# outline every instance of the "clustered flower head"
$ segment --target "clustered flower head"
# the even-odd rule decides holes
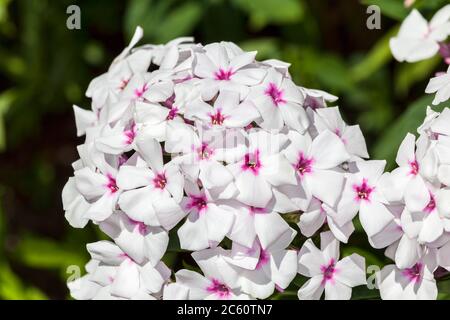
[[[429,109],[424,124],[418,129],[419,139],[409,134],[402,144],[397,158],[398,168],[390,173],[384,173],[386,161],[369,159],[364,138],[358,125],[349,125],[344,122],[337,107],[327,106],[338,99],[326,92],[300,87],[293,82],[288,70],[289,64],[276,60],[256,61],[256,52],[246,52],[230,41],[204,45],[193,43],[191,38],[178,38],[164,45],[135,46],[142,36],[142,29],[138,27],[132,41],[114,61],[108,71],[91,82],[86,93],[92,100],[91,111],[74,106],[78,136],[87,136],[78,149],[80,159],[73,163],[74,174],[65,185],[62,195],[66,218],[72,227],[83,228],[91,221],[112,239],[86,245],[91,258],[86,267],[86,275],[68,284],[72,296],[77,299],[264,299],[287,288],[298,274],[310,278],[298,291],[298,299],[320,299],[324,291],[326,299],[350,299],[353,287],[366,284],[365,259],[356,253],[340,257],[340,242],[347,243],[355,228],[353,221],[357,214],[372,246],[387,249],[385,254],[395,260],[395,265],[386,266],[377,277],[382,298],[435,298],[437,291],[433,273],[439,265],[450,270],[450,219],[450,132],[448,128],[450,113],[448,109],[440,114]],[[168,266],[164,263],[169,244],[190,255],[194,268]],[[288,216],[301,213],[297,225],[303,239],[308,238],[300,247],[293,245],[300,236]],[[311,238],[320,235],[320,247]]]

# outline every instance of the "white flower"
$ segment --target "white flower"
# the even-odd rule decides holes
[[[264,299],[268,297],[273,293],[275,289],[282,291],[287,288],[289,284],[294,278],[297,272],[296,251],[286,249],[296,234],[296,231],[291,228],[275,241],[263,248],[259,239],[256,239],[251,247],[242,246],[234,242],[229,257],[224,258],[233,268],[238,275],[238,282],[241,286],[241,290],[255,298]]]
[[[425,90],[426,93],[436,93],[435,97],[433,101],[433,105],[437,105],[450,99],[450,66],[447,70],[447,72],[441,75],[431,78]]]
[[[346,223],[352,220],[359,210],[359,218],[366,233],[370,237],[378,233],[390,223],[394,217],[385,206],[387,202],[383,194],[380,189],[380,181],[386,162],[379,160],[372,160],[368,161],[362,161],[356,162],[356,166],[359,171],[357,173],[347,176],[347,180],[340,200],[337,207],[337,213],[334,220],[341,226]]]
[[[248,133],[249,147],[247,153],[236,163],[229,166],[230,171],[234,174],[236,187],[239,192],[237,199],[247,205],[262,208],[266,207],[273,196],[273,187],[280,186],[286,184],[295,184],[296,182],[294,170],[280,150],[287,142],[287,138],[281,134],[271,134],[265,131],[252,130]]]
[[[311,239],[307,240],[302,247],[298,255],[298,272],[302,275],[311,278],[298,290],[298,298],[301,300],[319,300],[325,290],[325,299],[330,300],[350,300],[353,287],[366,284],[365,271],[365,259],[356,253],[339,260],[339,242],[334,237],[331,232],[325,232],[320,234],[321,240],[321,248],[319,249],[315,246]]]
[[[136,166],[126,165],[121,166],[117,178],[117,184],[123,190],[127,190],[120,196],[119,205],[124,212],[134,220],[139,221],[152,226],[162,226],[167,229],[171,229],[185,216],[179,205],[183,195],[184,178],[180,172],[178,166],[171,163],[163,164],[163,158],[160,144],[155,140],[151,138],[149,139],[143,139],[137,142],[140,155],[145,159],[145,164]]]
[[[247,95],[249,90],[248,86],[255,85],[261,82],[266,72],[264,69],[253,67],[252,64],[255,60],[256,52],[237,52],[231,53],[230,46],[226,43],[214,43],[204,47],[205,53],[196,53],[197,64],[194,68],[194,74],[198,77],[205,80],[202,83],[202,98],[206,101],[212,100],[219,90],[226,89],[238,92],[242,99]]]
[[[161,289],[170,275],[170,270],[161,262],[154,266],[150,262],[138,264],[134,261],[118,247],[109,241],[99,241],[99,242],[88,244],[87,248],[92,258],[87,267],[88,274],[83,277],[68,284],[72,296],[78,299],[153,299],[160,294]]]
[[[350,159],[350,155],[348,154],[342,141],[332,131],[324,130],[313,140],[307,133],[303,135],[291,130],[288,135],[289,136],[290,144],[284,153],[286,157],[296,172],[297,182],[297,193],[289,195],[294,200],[299,197],[298,193],[304,193],[309,194],[324,202],[330,206],[334,206],[340,195],[344,182],[344,175],[340,172],[334,170],[337,166]]]
[[[404,20],[396,37],[390,39],[390,46],[393,56],[399,61],[414,62],[430,58],[439,52],[439,42],[444,41],[450,33],[450,4],[440,9],[433,17],[429,24],[416,9],[413,9],[406,19]]]
[[[233,213],[225,206],[219,203],[215,203],[207,191],[199,189],[196,184],[186,181],[185,185],[185,189],[187,196],[183,200],[182,206],[188,216],[185,222],[178,230],[178,234],[180,241],[180,245],[182,249],[193,250],[201,250],[216,245],[223,240],[223,239],[231,229],[234,219]]]
[[[263,121],[259,124],[263,129],[270,130],[274,129],[278,130],[283,128],[284,124],[291,128],[303,133],[307,128],[309,124],[307,116],[303,106],[304,97],[299,88],[289,79],[274,69],[272,68],[267,71],[267,75],[261,85],[253,87],[247,99],[252,101],[261,115]]]
[[[164,300],[204,300],[245,300],[251,298],[242,292],[237,281],[237,275],[224,259],[224,255],[229,255],[221,248],[215,248],[192,253],[193,258],[200,267],[204,275],[198,273],[193,271],[182,269],[175,273],[176,282],[168,284],[164,290]]]
[[[412,267],[403,269],[399,269],[394,265],[386,265],[377,275],[377,281],[382,300],[436,300],[438,292],[436,282],[433,273],[437,267],[436,260],[436,250],[430,250]]]

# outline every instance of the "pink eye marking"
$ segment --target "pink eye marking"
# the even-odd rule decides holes
[[[262,165],[261,164],[259,153],[259,150],[257,150],[252,153],[247,153],[244,157],[244,162],[241,168],[244,171],[250,170],[254,173],[252,174],[258,175],[260,169]]]
[[[166,120],[173,120],[178,114],[179,109],[176,107],[172,107],[169,112],[166,118]]]
[[[130,218],[128,218],[130,223],[138,227],[138,232],[142,235],[146,235],[147,231],[147,226],[142,222],[136,221]]]
[[[372,192],[373,192],[375,188],[368,185],[367,183],[367,179],[364,178],[362,184],[358,185],[353,185],[353,189],[356,193],[356,199],[358,202],[362,200],[369,201],[370,201],[370,196]]]
[[[294,166],[296,171],[298,172],[301,177],[303,177],[305,174],[313,172],[312,171],[312,165],[314,161],[312,158],[308,158],[304,156],[303,152],[300,152],[298,158],[297,164]]]
[[[252,217],[253,216],[257,214],[263,214],[267,213],[266,209],[264,208],[259,208],[251,206],[249,208],[249,213]]]
[[[198,196],[192,195],[189,196],[190,200],[189,203],[187,205],[187,209],[192,209],[192,208],[196,209],[199,213],[203,213],[207,208],[208,206],[206,197],[203,195]]]
[[[126,139],[125,143],[129,145],[132,144],[136,136],[136,126],[134,123],[131,128],[127,130],[124,131],[124,136],[125,134]]]
[[[205,142],[203,142],[201,146],[197,148],[196,153],[197,151],[198,160],[205,160],[209,159],[214,152],[214,150],[208,146],[209,145]]]
[[[266,251],[261,248],[259,258],[256,267],[256,269],[260,269],[269,262],[270,258],[270,257],[267,251]]]
[[[322,281],[322,285],[323,285],[328,281],[332,281],[334,277],[334,276],[337,271],[335,267],[335,260],[333,259],[331,259],[328,265],[323,265],[320,267],[323,277]]]
[[[109,190],[111,194],[113,194],[119,190],[118,186],[117,188],[116,180],[111,174],[107,174],[108,182],[106,186]]]
[[[234,73],[231,68],[227,69],[220,68],[219,71],[218,71],[214,73],[215,79],[216,80],[226,80],[226,81],[230,80],[232,75],[234,75],[235,71]]]
[[[214,125],[222,125],[224,121],[227,117],[222,114],[221,111],[222,110],[217,110],[216,114],[209,114],[211,120],[211,124]]]
[[[223,299],[228,299],[231,294],[231,290],[227,285],[222,283],[218,280],[213,278],[212,280],[211,278],[211,283],[206,289],[207,292],[215,294],[218,298]]]
[[[141,88],[138,88],[134,90],[134,93],[137,98],[142,98],[143,94],[148,90],[148,84],[144,84]]]
[[[436,203],[434,195],[430,193],[430,200],[426,207],[422,210],[425,212],[429,214],[433,212],[436,208]]]
[[[153,185],[154,183],[155,188],[159,189],[163,189],[165,188],[167,183],[167,179],[164,173],[163,171],[163,173],[159,173],[155,176],[153,180]]]
[[[402,271],[402,275],[406,277],[411,282],[418,282],[421,278],[421,272],[423,268],[423,267],[422,263],[416,263],[413,267],[405,269]]]
[[[410,161],[408,162],[410,167],[410,171],[409,173],[415,176],[416,175],[418,174],[419,170],[419,165],[417,161],[415,159],[414,161]]]
[[[274,83],[269,83],[269,84],[265,91],[265,94],[271,97],[272,100],[275,105],[278,106],[279,104],[286,103],[286,102],[283,98],[283,90],[279,89]]]
[[[122,79],[120,84],[118,88],[118,89],[122,91],[127,85],[129,83],[129,79]]]

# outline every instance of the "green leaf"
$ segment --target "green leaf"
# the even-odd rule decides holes
[[[365,5],[376,5],[380,7],[381,11],[384,15],[396,20],[402,21],[407,15],[409,10],[404,6],[404,0],[361,0],[361,3]]]
[[[233,3],[239,8],[249,14],[251,26],[256,29],[260,29],[271,23],[282,25],[300,21],[303,15],[304,10],[302,1],[296,0],[257,0],[259,1],[251,0],[233,0]]]
[[[258,51],[257,58],[258,60],[273,59],[279,59],[281,56],[280,48],[276,39],[270,38],[257,38],[259,39],[254,39],[246,41],[240,43],[240,47],[245,51]]]
[[[377,42],[363,60],[354,66],[350,71],[352,79],[356,82],[361,81],[369,77],[392,59],[392,55],[390,50],[389,43],[390,38],[394,36],[398,32],[398,27],[394,27]]]
[[[49,269],[57,269],[64,273],[68,267],[73,265],[77,266],[81,269],[83,269],[87,259],[86,253],[78,248],[73,248],[63,243],[50,240],[29,235],[25,235],[16,247],[15,254],[18,260],[19,260],[26,265],[31,267]]]
[[[353,287],[352,291],[352,295],[351,299],[354,300],[363,300],[376,299],[380,299],[380,294],[378,289],[370,289],[365,285],[361,286]]]
[[[161,23],[158,27],[158,31],[155,35],[155,39],[159,42],[166,42],[174,38],[182,36],[189,36],[192,32],[195,26],[201,18],[203,12],[201,4],[198,2],[185,2],[184,4],[179,6],[168,14]]]
[[[398,72],[396,75],[395,86],[395,90],[397,94],[402,96],[406,95],[411,87],[416,83],[421,81],[425,79],[429,79],[432,72],[439,64],[441,61],[441,57],[436,56],[431,59],[429,59],[415,63],[408,63],[400,64]]]
[[[386,159],[388,163],[388,169],[392,168],[400,144],[408,132],[415,134],[418,128],[425,118],[427,106],[431,106],[431,103],[434,97],[433,95],[426,95],[419,99],[409,106],[405,112],[391,125],[386,128],[388,128],[375,145],[373,149],[373,159]],[[437,106],[433,106],[433,110],[437,111],[441,111],[446,103],[444,103]],[[445,106],[449,106],[448,102]]]
[[[40,290],[34,287],[29,286],[25,286],[17,275],[13,273],[9,266],[6,264],[0,264],[0,299],[7,300],[43,300],[48,298]]]
[[[4,120],[4,116],[16,98],[16,93],[12,88],[11,90],[5,91],[0,94],[0,151],[1,151],[5,150],[6,146],[6,133]]]

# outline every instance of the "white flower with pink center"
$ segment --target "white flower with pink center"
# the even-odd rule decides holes
[[[247,99],[253,102],[261,115],[263,121],[259,124],[263,129],[270,130],[281,130],[284,125],[301,133],[307,129],[309,125],[308,117],[303,106],[304,98],[303,94],[290,78],[285,77],[279,72],[272,68],[267,70],[267,74],[261,85],[253,87]]]
[[[68,283],[71,295],[80,300],[91,299],[109,300],[110,299],[138,299],[155,300],[161,290],[163,285],[170,276],[170,271],[164,263],[158,262],[154,267],[150,262],[137,263],[117,246],[109,241],[99,241],[99,242],[88,244],[87,247],[92,259],[86,266],[88,273],[83,277]]]
[[[94,171],[91,167],[85,167],[75,171],[74,178],[76,187],[79,191],[90,204],[89,208],[85,213],[84,217],[97,221],[102,221],[109,217],[112,214],[116,207],[117,202],[122,191],[118,186],[116,181],[117,169],[109,165],[106,161],[102,161],[101,167],[98,171]]]
[[[249,145],[247,151],[239,161],[228,166],[235,178],[235,183],[236,187],[239,192],[236,199],[249,206],[262,208],[266,207],[273,196],[273,188],[287,184],[296,184],[295,171],[286,158],[280,151],[288,142],[286,136],[282,134],[272,134],[266,131],[250,130],[248,133],[248,139]]]
[[[386,207],[387,202],[381,189],[380,184],[381,177],[383,173],[386,161],[376,160],[360,161],[356,162],[356,166],[359,171],[354,174],[348,175],[341,198],[338,203],[337,208],[337,212],[335,220],[340,226],[352,220],[359,211],[359,216],[362,226],[369,237],[375,235],[387,226],[394,218],[392,214]]]
[[[214,43],[204,47],[204,53],[196,53],[197,64],[194,68],[194,75],[202,79],[201,86],[202,96],[203,100],[208,101],[213,99],[219,90],[226,89],[239,93],[241,99],[245,98],[249,91],[249,86],[253,86],[261,82],[266,73],[266,70],[252,66],[255,61],[256,52],[244,52],[239,49],[240,52],[231,52],[227,43]]]
[[[302,275],[311,278],[298,290],[298,298],[301,300],[319,300],[325,290],[325,300],[350,300],[353,287],[366,284],[365,269],[365,263],[364,258],[357,254],[353,254],[344,258],[339,261],[339,241],[335,238],[331,232],[325,232],[320,234],[321,243],[319,250],[309,238],[303,245],[298,255],[298,272]]]
[[[233,271],[223,257],[229,254],[221,248],[216,248],[196,252],[192,254],[194,259],[202,271],[203,275],[193,271],[182,269],[175,273],[176,282],[168,284],[165,288],[164,293],[164,300],[247,300],[251,297],[242,292],[237,281],[237,274]]]
[[[415,62],[433,57],[439,50],[439,43],[445,40],[450,34],[450,5],[447,5],[438,11],[429,22],[414,8],[404,21],[403,21],[397,36],[390,39],[390,47],[393,55],[397,61]]]
[[[369,157],[365,141],[359,125],[348,126],[343,120],[338,107],[329,107],[327,108],[320,108],[313,114],[314,124],[319,133],[328,130],[336,134],[344,144],[347,151],[354,159],[362,158],[367,158]]]
[[[276,289],[281,292],[288,287],[289,283],[293,280],[297,272],[296,251],[287,249],[292,240],[296,236],[296,231],[291,228],[285,232],[275,241],[263,248],[261,241],[257,238],[251,247],[243,246],[233,241],[232,249],[228,257],[224,258],[238,275],[238,282],[241,286],[241,290],[255,298],[264,299],[270,296]]]
[[[297,185],[294,187],[285,187],[291,199],[295,201],[305,193],[314,197],[332,207],[335,205],[341,193],[344,182],[344,175],[336,170],[339,165],[351,158],[347,152],[344,145],[338,136],[327,130],[322,132],[313,140],[309,134],[302,135],[294,131],[289,132],[290,145],[286,149],[284,153],[290,163],[296,174]]]
[[[188,215],[183,225],[179,228],[177,233],[180,240],[180,245],[182,249],[191,250],[195,251],[217,246],[221,242],[231,229],[234,221],[234,216],[232,211],[227,207],[220,203],[216,203],[211,197],[207,190],[200,190],[198,185],[186,180],[185,187],[185,191],[187,195],[183,200],[181,205],[183,209]]]
[[[253,103],[246,101],[240,102],[239,93],[227,90],[220,90],[219,94],[213,103],[213,106],[201,100],[194,101],[189,107],[186,113],[186,118],[193,120],[199,120],[205,125],[216,128],[242,128],[247,126],[260,116]]]
[[[184,178],[179,170],[178,166],[171,163],[163,164],[163,158],[160,144],[154,139],[151,138],[147,139],[142,139],[137,142],[139,153],[145,161],[138,157],[136,165],[122,165],[117,176],[117,182],[121,189],[126,191],[121,195],[119,202],[119,206],[129,217],[136,221],[143,222],[148,225],[153,226],[161,226],[168,230],[175,226],[184,216],[184,214],[179,205],[183,195],[183,190]]]
[[[436,300],[438,292],[436,282],[433,274],[437,267],[437,253],[435,249],[429,249],[421,258],[420,260],[411,267],[402,269],[397,268],[395,265],[386,265],[377,275],[377,281],[382,300]]]

